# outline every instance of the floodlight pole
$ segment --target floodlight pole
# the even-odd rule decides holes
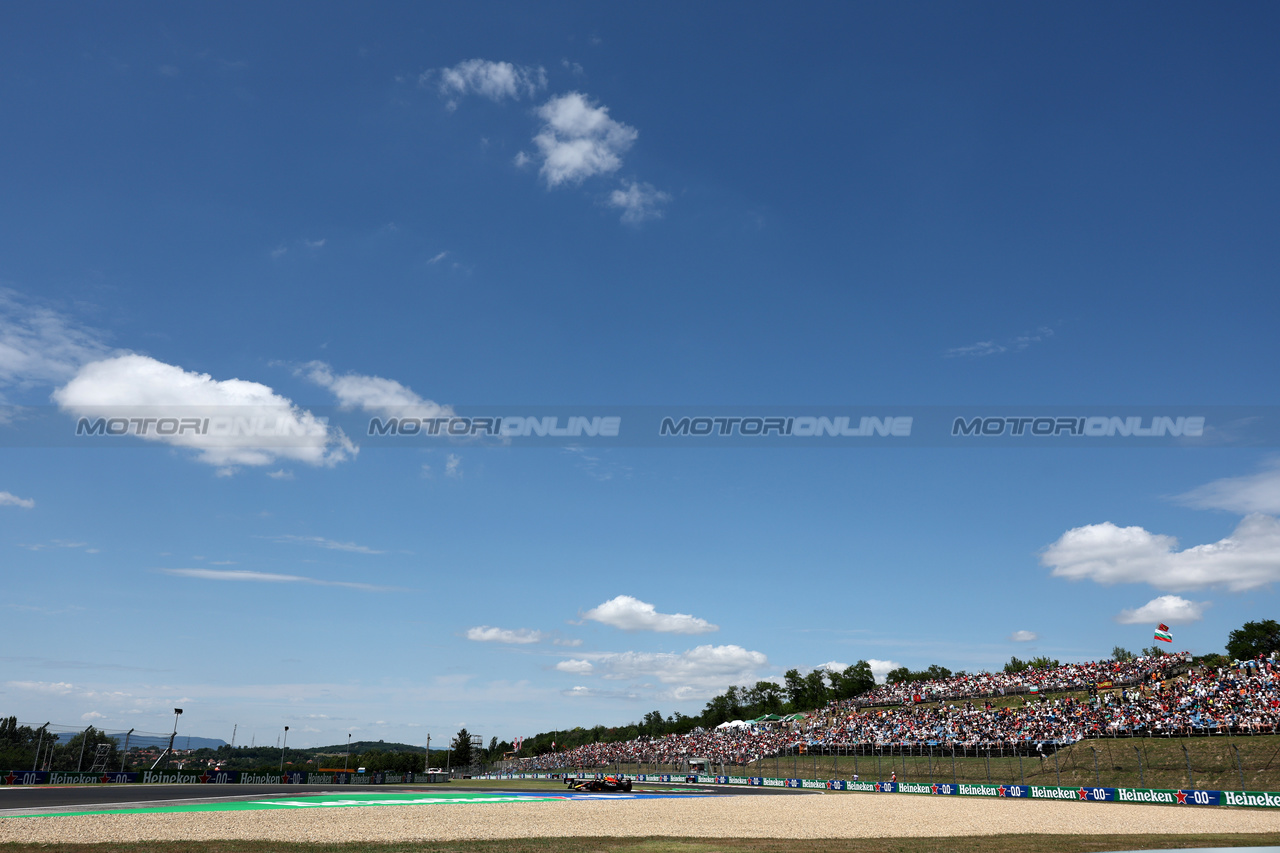
[[[287,733],[289,729],[289,726],[284,726],[284,733],[280,763],[280,772],[283,773],[285,753],[287,749]]]
[[[346,754],[344,757],[344,772],[348,769],[350,750],[351,739],[352,735],[349,732],[348,739],[348,744]]]
[[[155,770],[158,765],[167,755],[171,754],[174,740],[176,736],[176,731],[178,724],[178,717],[183,713],[183,709],[179,708],[174,708],[175,718],[174,728],[167,747],[157,758],[151,769]]]
[[[127,764],[127,758],[130,739],[134,729],[131,728],[126,735],[126,739],[122,757],[121,772],[124,772]]]

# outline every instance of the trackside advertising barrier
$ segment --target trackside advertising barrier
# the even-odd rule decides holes
[[[1184,789],[1156,789],[1101,787],[1074,787],[948,783],[882,782],[786,778],[697,775],[688,779],[704,784],[739,785],[879,793],[1033,799],[1185,805],[1280,808],[1280,792],[1249,792]],[[686,777],[669,775],[639,774],[630,777],[639,782],[682,783]],[[508,774],[477,776],[483,779],[537,779],[562,778],[561,774]]]
[[[324,784],[408,784],[448,782],[447,774],[409,773],[315,773],[304,771],[288,771],[284,773],[245,771],[169,771],[165,770],[97,773],[50,771],[12,771],[0,774],[0,785],[69,785],[137,783],[150,784]]]

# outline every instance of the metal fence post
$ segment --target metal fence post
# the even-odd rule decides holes
[[[955,754],[954,743],[953,741],[951,748],[951,760],[953,772],[953,784],[958,784],[958,780],[956,772]]]
[[[986,768],[988,779],[988,783],[991,784],[990,759],[990,749],[988,745],[986,752]]]
[[[1027,785],[1026,784],[1025,777],[1025,773],[1023,765],[1023,759],[1021,751],[1016,754],[1018,754],[1019,768],[1021,781],[1023,786]]]
[[[1095,774],[1095,785],[1100,787],[1100,779],[1098,765],[1098,758],[1097,751],[1094,747],[1090,746],[1090,748],[1093,754]]]
[[[1145,783],[1144,779],[1142,755],[1138,747],[1134,746],[1133,748],[1138,757],[1138,761],[1140,778],[1140,787],[1145,788]]]
[[[1061,781],[1059,761],[1059,745],[1055,743],[1054,751],[1055,765],[1055,769],[1057,785],[1061,787]]]
[[[1241,761],[1237,746],[1234,743],[1230,745],[1234,752],[1240,778],[1241,786],[1241,791],[1244,792],[1246,788]]]
[[[1194,779],[1192,773],[1192,769],[1188,751],[1184,742],[1181,745],[1186,762],[1189,784],[1191,788],[1195,787]]]

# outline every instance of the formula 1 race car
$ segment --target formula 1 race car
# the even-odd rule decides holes
[[[578,779],[574,777],[568,777],[565,781],[568,788],[572,790],[594,792],[630,792],[632,788],[632,781],[628,779],[621,779],[611,776],[607,776],[603,779],[591,778]]]

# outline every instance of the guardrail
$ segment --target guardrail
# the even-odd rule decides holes
[[[23,770],[0,774],[0,785],[67,785],[100,784],[292,784],[357,785],[441,783],[450,781],[447,773],[400,773],[378,772],[361,774],[357,773],[319,773],[307,771],[291,771],[283,773],[248,771],[138,771],[95,773],[63,771],[29,771]]]
[[[1117,802],[1149,804],[1280,808],[1280,792],[1221,791],[1192,789],[1156,789],[1117,787],[1084,787],[935,783],[882,782],[739,776],[660,774],[638,774],[631,778],[638,782],[655,782],[667,784],[706,784],[735,785],[941,796],[970,796],[1000,798],[1069,800],[1085,802]],[[476,778],[501,780],[562,778],[564,774],[505,774],[485,774]],[[602,779],[606,774],[587,774]]]

